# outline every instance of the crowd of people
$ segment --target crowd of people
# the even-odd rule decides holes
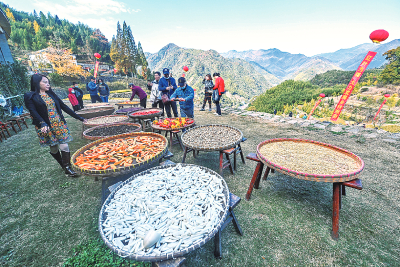
[[[73,140],[65,120],[62,111],[79,120],[84,121],[84,119],[75,112],[83,108],[83,91],[79,88],[77,83],[73,81],[72,86],[69,90],[68,98],[74,110],[72,110],[52,91],[49,80],[46,76],[39,74],[34,74],[31,78],[31,91],[24,95],[25,104],[29,111],[32,117],[39,140],[40,145],[50,147],[50,154],[60,165],[68,175],[73,176],[77,175],[70,165],[70,155],[68,143]],[[170,73],[169,68],[163,68],[163,78],[160,72],[155,72],[155,80],[148,82],[148,88],[150,91],[150,101],[153,108],[157,107],[163,110],[162,117],[166,113],[167,117],[178,117],[177,102],[179,102],[180,112],[180,116],[194,118],[194,89],[188,85],[185,77],[180,77],[177,83]],[[209,111],[211,111],[211,100],[216,104],[216,111],[215,115],[221,116],[220,100],[225,91],[224,86],[224,82],[219,73],[213,73],[214,83],[210,74],[206,75],[203,81],[205,93],[202,110],[203,112],[207,101],[209,104]],[[90,95],[92,103],[98,102],[108,102],[108,97],[110,93],[110,89],[103,79],[99,79],[97,83],[94,77],[91,77],[90,82],[85,86]],[[141,106],[146,108],[147,98],[147,94],[142,88],[131,83],[128,86],[132,91],[131,101],[136,95],[139,97]]]
[[[194,114],[194,105],[193,101],[194,97],[194,89],[187,84],[185,77],[180,77],[177,85],[175,80],[171,75],[169,68],[163,68],[163,78],[160,72],[155,72],[155,81],[148,81],[148,88],[150,91],[150,99],[153,109],[157,107],[163,110],[162,116],[164,116],[164,110],[168,118],[173,116],[178,117],[177,102],[179,102],[180,110],[180,116],[193,118]],[[204,88],[204,95],[205,93],[203,104],[201,111],[205,111],[205,106],[208,101],[209,105],[209,111],[212,111],[212,106],[211,102],[214,102],[216,106],[216,111],[215,115],[221,116],[220,100],[225,91],[224,80],[221,78],[219,73],[214,73],[212,79],[211,74],[207,74],[203,80]],[[216,80],[214,85],[213,78]]]

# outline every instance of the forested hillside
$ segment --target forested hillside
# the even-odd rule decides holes
[[[225,85],[227,93],[221,100],[227,105],[237,105],[246,102],[251,98],[265,91],[272,86],[265,78],[256,71],[250,63],[240,59],[229,59],[222,56],[214,50],[203,51],[205,50],[187,49],[179,47],[174,44],[169,44],[161,49],[158,53],[152,54],[147,54],[147,58],[150,68],[155,71],[160,71],[164,68],[170,68],[175,78],[180,77],[183,72],[182,67],[186,65],[190,70],[185,74],[189,85],[198,90],[198,96],[201,98],[204,92],[202,82],[204,76],[208,73],[212,74],[215,72],[219,72],[225,81]]]
[[[355,71],[332,70],[331,70],[321,74],[318,74],[312,79],[310,81],[311,84],[320,86],[321,87],[330,87],[339,84],[348,84],[353,76],[355,72]],[[371,70],[366,70],[359,80],[360,83],[365,82],[370,79],[371,79],[375,82],[377,78],[382,71],[382,69],[373,69]]]
[[[81,23],[77,24],[72,23],[66,20],[60,20],[57,15],[45,14],[41,11],[37,12],[35,10],[32,14],[16,10],[11,7],[0,2],[0,6],[6,14],[11,24],[11,30],[10,43],[13,50],[22,50],[35,51],[43,49],[51,45],[64,49],[68,48],[81,59],[83,60],[97,52],[102,55],[101,61],[110,61],[109,52],[110,54],[110,46],[109,42],[99,29],[93,29]]]

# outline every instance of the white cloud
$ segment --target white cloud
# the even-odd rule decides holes
[[[56,4],[52,1],[48,0],[34,0],[33,5],[39,10],[44,10],[48,11],[53,14],[63,14],[76,17],[78,16],[91,15],[100,15],[115,14],[126,13],[139,12],[141,9],[132,9],[127,7],[124,3],[113,0],[87,0],[83,1],[79,0],[68,0],[61,4]]]
[[[41,11],[46,14],[50,12],[53,16],[57,14],[60,19],[66,19],[74,23],[80,22],[85,24],[92,28],[99,28],[110,41],[112,36],[116,34],[116,27],[118,19],[116,15],[125,13],[128,14],[136,13],[142,10],[129,8],[124,3],[114,0],[67,0],[61,4],[52,2],[51,0],[34,0],[33,5],[38,12]]]

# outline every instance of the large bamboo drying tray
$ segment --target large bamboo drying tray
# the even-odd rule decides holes
[[[193,127],[195,126],[195,122],[192,118],[191,120],[193,120],[193,123],[190,124],[186,126],[175,128],[170,128],[162,127],[158,125],[157,124],[151,123],[151,127],[155,130],[160,131],[171,131],[180,130]],[[172,119],[174,119],[173,117]]]
[[[141,125],[136,123],[123,122],[121,123],[117,123],[102,125],[91,128],[88,129],[83,132],[83,137],[89,140],[96,140],[113,136],[115,136],[115,133],[114,135],[104,136],[93,136],[87,135],[92,131],[97,129],[106,128],[112,128],[118,126],[125,125],[135,127],[137,127],[133,130],[122,134],[137,132],[139,132],[141,129]]]
[[[198,126],[188,129],[186,132],[182,134],[181,139],[184,146],[193,149],[197,151],[220,151],[232,148],[239,144],[243,138],[243,136],[242,132],[238,129],[234,127],[226,125],[201,125],[203,126]],[[238,139],[237,137],[233,141],[226,144],[222,144],[218,145],[208,146],[206,142],[203,146],[199,145],[195,145],[188,140],[192,134],[195,130],[207,131],[212,133],[213,130],[218,129],[222,129],[226,128],[228,134],[228,131],[233,131],[237,132]]]
[[[300,179],[319,182],[330,182],[330,183],[351,181],[357,178],[363,170],[364,166],[364,163],[362,159],[353,153],[338,147],[324,143],[310,140],[303,139],[282,138],[278,139],[273,139],[262,142],[257,146],[257,155],[260,160],[269,167],[278,171],[284,174]],[[341,153],[348,159],[352,159],[357,167],[355,170],[348,173],[338,174],[333,175],[331,174],[327,174],[307,173],[289,169],[287,167],[278,165],[265,157],[260,151],[262,147],[270,143],[279,142],[289,142],[293,142],[306,143],[311,145],[309,153],[312,153],[312,146],[321,146],[330,150],[332,150],[332,152]]]
[[[105,235],[102,225],[106,218],[105,208],[110,202],[118,191],[120,189],[125,185],[129,183],[136,178],[147,174],[151,171],[157,169],[165,169],[177,167],[173,165],[168,165],[156,167],[147,170],[133,176],[124,182],[119,185],[108,197],[104,203],[100,212],[98,225],[100,234],[103,240],[108,247],[113,251],[122,257],[126,257],[138,261],[146,261],[155,262],[173,259],[184,255],[199,248],[205,244],[214,237],[216,233],[220,230],[226,219],[228,215],[229,210],[230,196],[228,187],[224,179],[217,173],[205,167],[190,164],[186,164],[180,163],[184,166],[192,165],[205,170],[211,174],[216,176],[222,180],[224,187],[223,193],[225,196],[227,205],[223,209],[219,222],[215,227],[205,238],[201,239],[192,245],[187,248],[176,253],[164,254],[157,256],[142,256],[134,254],[129,254],[125,251],[118,248],[111,242],[108,239]]]
[[[89,119],[82,123],[85,127],[89,128],[97,126],[111,124],[125,122],[129,120],[129,117],[125,115],[110,115],[106,116],[102,116]],[[94,121],[98,119],[114,118],[116,117],[120,117],[121,119],[121,120],[113,122],[108,122],[98,123]]]
[[[130,133],[119,135],[109,137],[97,140],[84,146],[78,150],[74,153],[71,159],[71,163],[74,170],[82,174],[98,176],[110,175],[111,176],[126,173],[134,169],[144,169],[149,166],[150,166],[156,161],[160,160],[164,155],[167,151],[168,143],[167,139],[163,136],[159,134],[148,132],[149,133],[141,132],[136,132],[134,133]],[[97,170],[90,170],[78,167],[75,163],[78,156],[86,151],[99,144],[105,142],[117,139],[124,138],[134,137],[137,136],[154,136],[163,140],[164,144],[164,149],[149,160],[139,163],[135,163],[130,166],[126,167],[119,167],[115,169]]]
[[[149,119],[157,117],[161,115],[163,111],[162,109],[156,108],[146,108],[148,109],[144,109],[129,113],[128,112],[128,116],[134,119]],[[159,112],[155,113],[146,115],[135,115],[135,113],[140,112],[152,111],[152,110],[156,110]]]
[[[114,113],[121,115],[119,114],[124,115],[125,115],[129,113],[135,112],[143,109],[143,107],[131,107],[127,108],[123,108],[119,109]]]
[[[80,116],[86,119],[91,119],[91,118],[103,116],[110,115],[115,112],[115,108],[111,106],[101,106],[99,107],[87,108],[77,111],[76,113]]]

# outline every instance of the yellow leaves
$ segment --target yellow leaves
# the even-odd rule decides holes
[[[69,77],[78,77],[82,76],[86,77],[90,74],[84,70],[81,66],[77,65],[75,57],[72,53],[71,49],[63,50],[50,47],[47,51],[46,55],[48,59],[51,63],[54,69],[60,76]]]
[[[6,15],[11,22],[15,22],[16,21],[14,16],[10,9],[8,7],[6,10]]]
[[[35,31],[36,34],[40,29],[40,27],[36,20],[35,19],[33,23],[33,27]]]

